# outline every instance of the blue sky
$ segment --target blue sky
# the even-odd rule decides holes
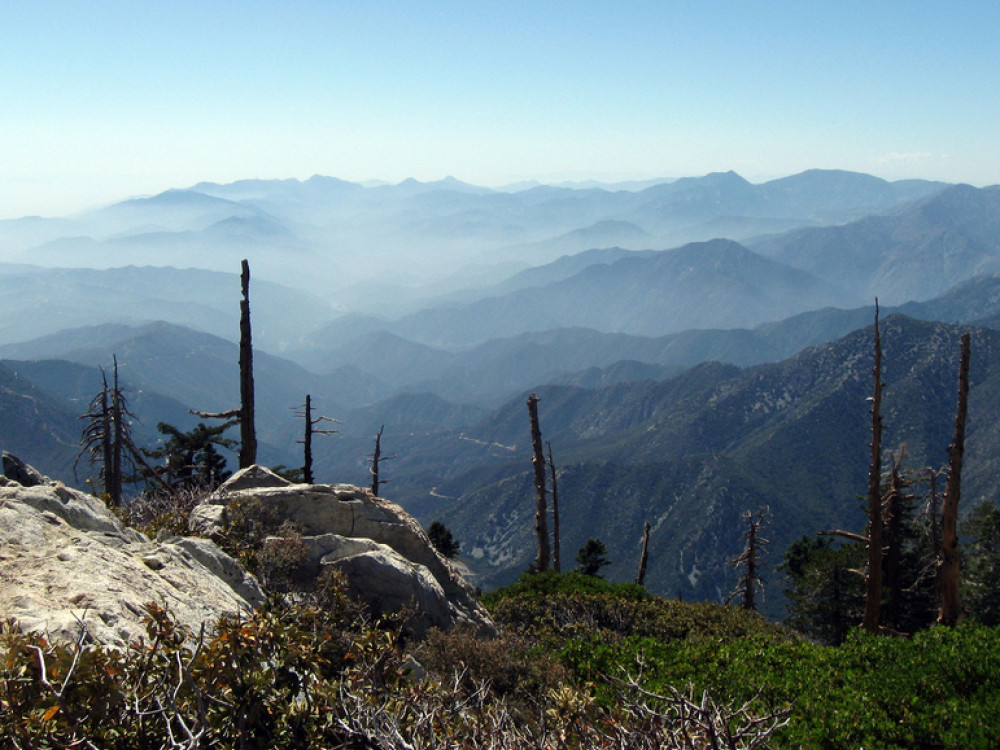
[[[109,201],[210,180],[223,182],[244,178],[305,178],[318,173],[351,180],[455,177],[491,187],[521,180],[609,180],[683,176],[732,169],[755,182],[816,167],[858,170],[891,179],[918,177],[981,185],[1000,183],[1000,53],[996,47],[1000,2],[878,2],[694,2],[520,2],[216,1],[0,1],[0,219],[31,214],[60,215]]]

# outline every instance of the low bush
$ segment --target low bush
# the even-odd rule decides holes
[[[185,631],[155,604],[147,607],[146,638],[122,652],[89,644],[84,633],[76,645],[51,644],[40,636],[23,634],[10,622],[0,628],[0,736],[15,750],[85,747],[118,750],[137,748],[222,749],[334,747],[520,750],[541,747],[724,748],[728,747],[817,748],[990,748],[1000,734],[1000,629],[970,623],[920,632],[910,639],[853,632],[842,646],[824,646],[794,637],[731,608],[663,602],[633,588],[539,579],[490,597],[494,611],[536,598],[521,630],[484,640],[469,632],[435,633],[412,650],[424,670],[408,659],[398,624],[372,625],[333,572],[317,590],[293,603],[276,596],[250,617],[220,619],[212,636]],[[556,622],[540,617],[542,602],[563,607]],[[617,615],[631,611],[637,623],[622,627]],[[598,613],[585,613],[585,602],[598,607]]]
[[[512,587],[484,596],[484,603],[499,624],[513,632],[533,637],[555,646],[567,639],[594,636],[605,640],[626,637],[648,637],[666,641],[682,639],[728,639],[760,636],[782,640],[796,637],[791,632],[766,620],[754,612],[706,603],[689,603],[667,600],[651,595],[641,587],[630,584],[612,584],[576,572],[563,574],[548,572],[541,574],[526,574]]]
[[[122,652],[89,645],[83,636],[75,646],[55,645],[7,626],[0,635],[0,734],[14,750],[80,747],[119,750],[146,748],[245,750],[316,748],[364,748],[375,750],[416,747],[432,750],[621,747],[649,750],[662,747],[721,748],[731,745],[703,741],[709,732],[759,738],[785,721],[782,716],[764,717],[690,693],[654,695],[634,685],[621,685],[621,701],[607,709],[594,703],[588,688],[557,682],[519,708],[487,682],[469,678],[465,669],[418,680],[402,654],[395,633],[370,627],[350,632],[331,627],[322,609],[298,606],[281,608],[273,602],[247,619],[223,618],[214,637],[197,636],[177,627],[162,608],[148,606],[147,639]],[[475,643],[469,640],[466,655],[470,656]],[[699,737],[696,744],[681,741]]]
[[[125,524],[136,528],[154,539],[160,531],[181,536],[189,534],[188,523],[191,511],[211,494],[212,490],[210,486],[177,487],[169,491],[160,487],[154,487],[131,499],[125,505],[112,507]]]
[[[522,636],[503,634],[495,638],[485,638],[464,627],[448,632],[432,630],[424,642],[415,647],[414,655],[425,668],[440,679],[446,679],[455,673],[460,673],[464,688],[470,689],[477,684],[487,682],[495,693],[523,706],[527,701],[538,701],[546,692],[556,688],[568,679],[568,672],[546,651]]]

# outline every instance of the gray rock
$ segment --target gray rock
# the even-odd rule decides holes
[[[261,600],[259,588],[230,560],[208,540],[153,542],[135,530],[124,526],[98,499],[55,483],[30,487],[10,484],[0,490],[0,612],[18,622],[23,629],[43,633],[54,640],[75,641],[84,626],[90,640],[122,647],[146,634],[143,622],[145,604],[152,602],[166,607],[178,622],[197,633],[204,623],[210,627],[219,616],[249,610]]]
[[[188,527],[192,534],[212,539],[220,539],[225,530],[227,522],[226,505],[202,504],[192,509],[189,518]]]
[[[439,583],[425,566],[411,562],[387,545],[368,539],[351,538],[330,533],[316,536],[302,537],[310,561],[317,569],[332,568],[341,571],[347,580],[349,593],[367,604],[371,612],[375,615],[407,609],[413,612],[408,624],[418,637],[422,637],[428,629],[434,627],[445,629],[452,627],[458,615]]]
[[[241,597],[253,606],[257,606],[263,602],[264,596],[255,578],[246,571],[239,562],[223,551],[213,542],[205,538],[189,537],[176,537],[163,545],[178,549],[182,554],[186,553],[225,583]]]
[[[335,564],[349,576],[349,585],[379,611],[390,611],[405,599],[429,607],[427,615],[439,626],[446,629],[460,622],[488,632],[496,631],[492,621],[476,598],[474,590],[450,562],[437,552],[418,523],[398,505],[358,487],[346,484],[318,485],[284,483],[280,486],[247,487],[247,477],[259,475],[248,470],[237,482],[235,476],[221,487],[207,502],[220,505],[252,499],[270,506],[279,518],[293,522],[300,529],[313,565]],[[423,569],[447,601],[449,615],[441,625],[439,601],[422,587]],[[386,579],[392,579],[394,587],[408,585],[414,588],[407,595],[387,587]],[[403,566],[395,557],[400,558],[412,567]],[[391,559],[382,545],[395,554]],[[349,562],[364,557],[368,559]]]
[[[417,637],[423,637],[431,626],[447,630],[454,625],[454,613],[446,596],[438,583],[425,567],[410,562],[385,545],[377,545],[375,549],[356,554],[324,560],[323,565],[341,571],[348,583],[348,593],[366,603],[374,615],[407,611],[412,613],[407,623]]]
[[[266,468],[255,464],[237,471],[220,487],[220,491],[234,491],[243,489],[265,487],[282,487],[290,485],[289,481]]]
[[[3,475],[7,478],[25,487],[35,486],[49,483],[51,480],[17,457],[4,450],[2,454]]]

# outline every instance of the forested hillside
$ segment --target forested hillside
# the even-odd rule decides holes
[[[608,544],[612,580],[627,580],[634,575],[644,520],[654,524],[650,547],[650,587],[663,594],[718,600],[732,587],[733,575],[724,564],[740,550],[741,513],[769,505],[773,519],[769,534],[775,551],[771,566],[796,537],[828,528],[864,529],[858,498],[866,486],[870,417],[872,330],[868,328],[780,363],[744,370],[707,365],[661,383],[625,384],[595,391],[554,387],[538,389],[543,437],[552,443],[557,465],[565,549],[573,552],[595,534]],[[450,519],[475,567],[500,582],[526,568],[533,552],[527,436],[523,403],[519,399],[467,433],[485,443],[515,446],[508,468],[473,469],[437,487],[438,493],[460,498],[421,512]],[[945,464],[954,407],[960,328],[896,316],[884,321],[886,448],[906,450],[905,466],[914,469]],[[1000,334],[982,328],[973,335],[973,373],[964,497],[970,506],[999,492],[995,470],[999,438],[993,415],[1000,406]]]

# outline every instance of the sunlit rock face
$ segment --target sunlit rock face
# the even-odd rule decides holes
[[[263,468],[255,465],[236,473],[193,515],[202,533],[225,526],[225,513],[218,508],[252,499],[268,506],[270,515],[292,523],[301,532],[313,571],[317,575],[326,567],[336,568],[345,574],[350,592],[366,602],[375,614],[408,609],[415,613],[412,627],[419,635],[431,627],[446,629],[462,624],[490,633],[496,628],[476,598],[474,590],[453,565],[437,552],[418,523],[401,507],[362,488],[346,484],[292,484]]]
[[[210,628],[220,615],[250,611],[262,601],[262,592],[254,579],[235,561],[209,540],[184,537],[154,541],[126,526],[98,499],[57,482],[41,482],[29,487],[5,476],[0,478],[0,613],[16,621],[22,628],[61,641],[87,640],[122,647],[145,635],[145,605],[152,602],[167,609],[178,623],[197,633],[204,623]]]

